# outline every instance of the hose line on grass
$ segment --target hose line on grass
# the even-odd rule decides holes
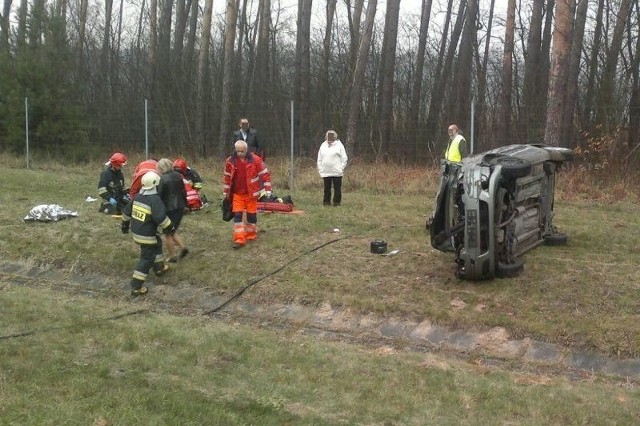
[[[328,245],[352,237],[350,236],[345,236],[343,237],[331,240],[306,251],[284,264],[280,267],[264,275],[252,279],[244,286],[237,291],[234,295],[217,307],[203,313],[203,315],[210,315],[219,311],[243,294],[247,289],[261,281],[281,271],[285,268],[303,257],[312,253]]]
[[[0,340],[10,339],[11,338],[24,337],[40,333],[48,332],[57,330],[61,330],[67,328],[76,327],[76,323],[72,325],[53,327],[46,328],[38,330],[27,331],[19,333],[8,335],[0,336]],[[139,309],[139,310],[127,312],[120,314],[100,319],[99,321],[103,321],[114,320],[122,318],[128,316],[146,313],[149,309]]]

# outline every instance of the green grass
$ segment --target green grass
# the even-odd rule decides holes
[[[222,165],[212,161],[194,165],[207,181],[204,190],[215,206],[185,217],[181,231],[193,254],[160,280],[143,302],[131,303],[126,287],[140,252],[129,236],[120,234],[119,221],[97,212],[97,204],[85,202],[87,196],[96,197],[101,162],[78,166],[36,162],[29,171],[16,158],[0,157],[3,173],[0,195],[0,260],[57,269],[76,282],[104,276],[109,287],[94,292],[88,280],[86,295],[70,282],[48,281],[46,274],[29,281],[5,271],[0,286],[0,328],[2,336],[34,331],[31,335],[0,340],[0,424],[513,424],[631,424],[639,422],[637,385],[591,375],[584,381],[571,381],[548,370],[514,364],[499,368],[488,366],[476,356],[457,358],[368,344],[331,343],[303,335],[294,328],[275,330],[217,321],[197,314],[215,307],[214,301],[189,299],[198,289],[226,299],[251,280],[287,266],[251,287],[241,298],[253,303],[343,307],[346,311],[482,331],[504,326],[512,339],[527,337],[621,357],[640,355],[637,266],[640,262],[639,201],[637,193],[602,188],[597,197],[583,174],[560,175],[555,224],[570,237],[567,247],[539,247],[524,256],[525,272],[517,278],[474,283],[454,279],[454,256],[431,249],[424,224],[433,203],[438,170],[405,169],[394,165],[351,163],[345,177],[343,205],[339,208],[321,206],[321,182],[310,159],[299,160],[294,192],[288,188],[287,162],[275,160],[270,166],[276,195],[291,194],[302,215],[260,214],[260,238],[238,252],[231,248],[231,225],[222,221],[218,208]],[[37,204],[57,204],[79,212],[79,217],[54,223],[23,223],[22,218]],[[368,253],[371,240],[386,239],[390,250],[399,249],[397,256],[383,257]],[[113,315],[147,307],[148,313],[109,320]],[[461,299],[467,307],[454,310],[450,302]],[[162,289],[180,289],[170,299]],[[136,158],[124,173],[129,180]],[[178,307],[160,312],[171,303]]]
[[[639,420],[640,393],[634,387],[595,378],[580,382],[535,371],[506,372],[484,364],[478,358],[458,359],[442,355],[407,352],[387,347],[325,342],[290,331],[278,332],[197,317],[181,317],[149,312],[112,318],[143,307],[108,299],[97,304],[93,298],[13,285],[0,288],[0,303],[3,307],[0,329],[36,332],[28,336],[2,339],[0,346],[0,424],[191,424],[195,425],[370,424],[619,424],[634,424]]]
[[[640,342],[636,332],[639,313],[637,267],[640,262],[640,221],[638,196],[631,192],[619,202],[604,198],[596,203],[563,186],[565,174],[560,174],[555,224],[570,237],[565,247],[539,247],[524,256],[525,272],[517,278],[479,282],[460,281],[454,278],[454,257],[431,248],[423,223],[431,209],[437,176],[436,170],[405,169],[397,166],[354,164],[345,177],[344,200],[340,208],[321,206],[321,182],[310,161],[299,161],[295,191],[289,191],[287,162],[274,161],[271,167],[276,195],[291,194],[301,215],[259,214],[260,237],[256,243],[237,251],[231,250],[231,225],[221,220],[218,207],[222,165],[211,162],[194,165],[206,180],[204,191],[214,203],[213,207],[185,217],[181,231],[193,254],[160,282],[164,285],[208,289],[221,296],[230,296],[250,280],[289,265],[253,286],[243,297],[251,302],[298,303],[317,307],[327,303],[357,312],[390,315],[472,330],[485,330],[497,326],[505,327],[515,337],[530,337],[612,355],[639,356]],[[29,171],[8,157],[0,160],[6,164],[0,196],[0,257],[28,261],[80,274],[102,274],[128,282],[140,252],[129,236],[120,234],[119,221],[97,212],[97,204],[85,202],[86,196],[96,196],[100,164],[74,165],[37,164]],[[79,217],[54,223],[24,223],[20,221],[34,205],[51,202],[79,212]],[[400,253],[392,258],[373,255],[368,251],[371,240],[386,239],[390,250],[399,249]],[[338,238],[342,239],[290,263],[302,254]],[[450,302],[458,298],[467,304],[465,309],[451,309]],[[111,289],[114,296],[126,298],[126,291],[120,287]],[[129,180],[135,162],[133,158],[125,173]],[[577,181],[575,173],[567,175]]]

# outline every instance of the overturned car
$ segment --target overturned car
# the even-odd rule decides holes
[[[440,185],[437,193],[434,213],[428,224],[432,246],[438,250],[456,253],[457,277],[476,281],[495,277],[514,277],[523,270],[523,262],[517,257],[542,243],[550,245],[566,244],[567,236],[558,232],[553,223],[554,192],[556,173],[566,161],[573,160],[573,150],[542,145],[509,145],[466,158],[460,164],[443,160]]]

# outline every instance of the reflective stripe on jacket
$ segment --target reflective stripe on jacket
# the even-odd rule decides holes
[[[140,192],[131,203],[127,205],[123,211],[123,222],[131,221],[131,231],[134,241],[139,244],[150,245],[157,244],[157,231],[159,226],[165,233],[171,227],[172,223],[170,219],[166,216],[166,209],[160,197],[156,193],[147,195]]]
[[[257,155],[249,152],[245,158],[246,178],[247,187],[253,197],[257,200],[260,194],[261,186],[259,181],[263,181],[265,191],[271,191],[270,172],[264,164],[261,158]],[[236,161],[240,161],[235,153],[227,159],[225,165],[223,188],[224,194],[229,194],[236,174]]]

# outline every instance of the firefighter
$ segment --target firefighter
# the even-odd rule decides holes
[[[165,207],[157,192],[157,186],[160,182],[160,176],[155,172],[151,171],[146,173],[142,178],[142,189],[130,204],[126,206],[123,212],[121,227],[123,234],[129,233],[130,226],[134,242],[140,245],[140,258],[131,280],[131,295],[135,297],[148,293],[148,288],[144,286],[148,274],[152,267],[157,277],[169,271],[169,265],[165,264],[162,249],[162,241],[157,231],[159,226],[165,235],[174,235],[175,227],[167,216]]]
[[[108,214],[119,214],[129,201],[129,197],[125,188],[124,176],[121,168],[127,164],[127,157],[119,152],[115,152],[110,158],[100,176],[98,187],[98,193],[102,201],[98,211]]]
[[[203,181],[200,175],[193,169],[188,166],[186,161],[182,158],[177,158],[173,163],[173,168],[177,171],[182,174],[182,175],[196,191],[200,192],[202,188]]]
[[[198,210],[207,204],[207,198],[202,191],[203,180],[196,170],[189,168],[185,159],[179,158],[173,162],[173,168],[182,175],[184,181],[185,189],[187,192],[187,206],[190,211]]]
[[[141,188],[141,179],[147,172],[152,171],[157,172],[157,160],[153,158],[146,160],[139,163],[135,168],[131,186],[129,190],[129,196],[131,200],[137,195]]]

